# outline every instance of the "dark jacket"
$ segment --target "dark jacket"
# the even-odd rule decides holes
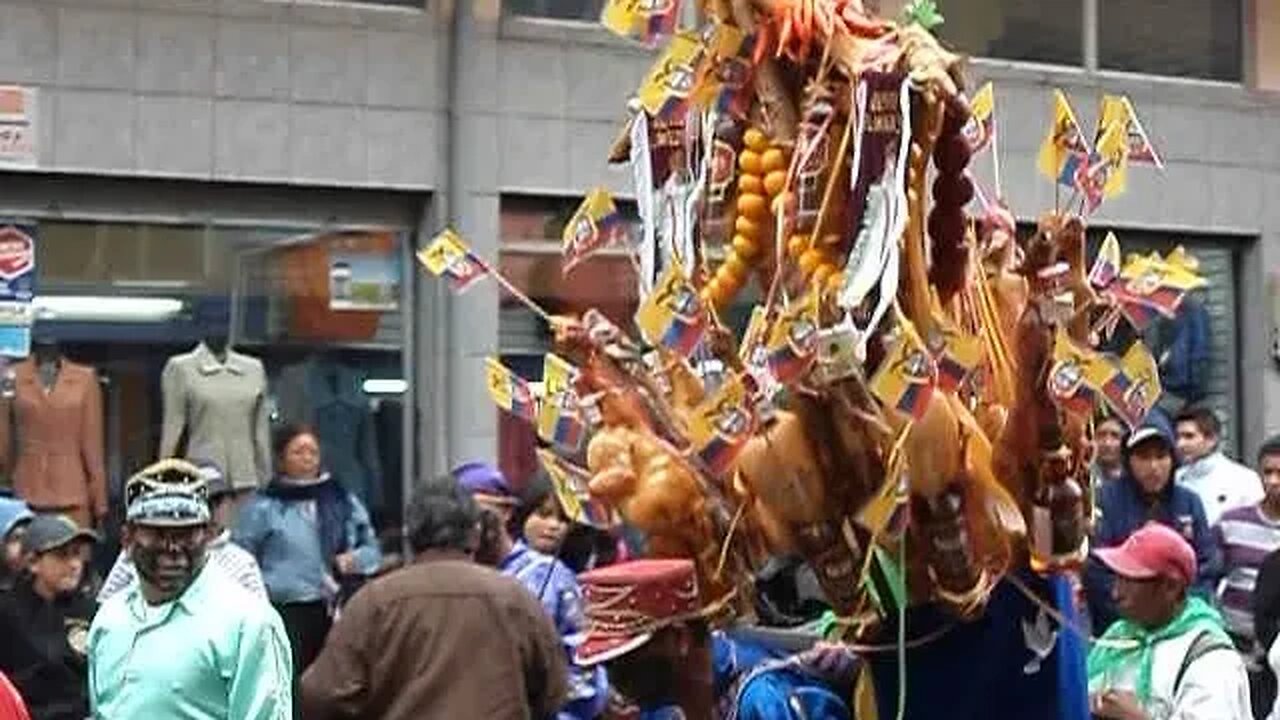
[[[29,578],[24,577],[10,590],[0,596],[0,668],[20,691],[33,718],[41,720],[82,720],[88,715],[86,646],[87,633],[96,607],[90,597],[80,593],[50,603],[35,593]]]
[[[1101,514],[1094,531],[1091,545],[1094,549],[1120,545],[1132,533],[1150,521],[1156,521],[1178,531],[1194,548],[1197,560],[1197,579],[1192,589],[1212,602],[1214,585],[1221,573],[1215,542],[1208,526],[1202,503],[1194,492],[1175,483],[1172,476],[1161,495],[1154,498],[1144,496],[1132,474],[1126,447],[1125,471],[1119,480],[1101,485],[1096,503]],[[1085,589],[1094,632],[1100,634],[1118,617],[1111,596],[1113,574],[1092,556],[1086,568]],[[1171,426],[1162,415],[1149,418],[1140,428],[1156,428],[1174,456],[1176,469],[1176,454]]]
[[[556,631],[541,605],[520,583],[458,555],[435,554],[367,585],[346,605],[322,652],[302,678],[300,697],[302,716],[311,720],[339,718],[378,718],[382,720],[418,720],[422,718],[484,718],[488,720],[527,720],[551,717],[564,703],[568,690],[565,654]]]

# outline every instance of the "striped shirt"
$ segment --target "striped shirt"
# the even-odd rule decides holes
[[[258,564],[252,555],[241,547],[230,542],[230,532],[226,530],[208,544],[207,551],[209,564],[219,568],[253,595],[267,601],[268,596]],[[96,598],[100,606],[110,597],[130,587],[137,580],[136,570],[126,551],[122,551],[115,562]]]
[[[1259,569],[1266,556],[1280,547],[1280,520],[1271,520],[1263,512],[1259,504],[1227,510],[1213,530],[1222,555],[1226,575],[1220,586],[1220,605],[1229,630],[1235,635],[1247,638],[1254,638],[1252,599]]]

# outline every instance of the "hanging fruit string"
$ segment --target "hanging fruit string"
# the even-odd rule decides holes
[[[852,107],[847,118],[835,158],[831,174],[826,185],[811,238],[811,242],[817,242],[833,200],[838,185],[837,181],[841,178],[856,118]],[[841,271],[833,266],[833,270],[828,277],[839,278]],[[835,287],[839,287],[839,283],[835,282]]]

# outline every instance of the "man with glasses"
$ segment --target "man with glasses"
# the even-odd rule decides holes
[[[195,720],[289,720],[292,716],[290,651],[281,620],[272,607],[253,595],[219,566],[206,562],[208,542],[212,539],[207,488],[200,469],[182,460],[164,460],[145,469],[127,481],[124,541],[139,581],[103,603],[89,632],[89,689],[93,718],[181,718]]]

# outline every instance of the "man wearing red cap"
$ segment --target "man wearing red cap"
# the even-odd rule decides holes
[[[641,560],[613,565],[581,575],[589,627],[586,636],[576,650],[575,660],[581,667],[607,663],[611,685],[637,707],[630,709],[629,716],[638,720],[680,720],[686,718],[712,718],[714,698],[709,631],[701,613],[695,571],[691,560]]]
[[[1248,683],[1244,665],[1225,631],[1221,616],[1205,601],[1187,592],[1197,576],[1197,563],[1194,551],[1178,532],[1153,521],[1135,532],[1119,546],[1098,550],[1094,555],[1116,575],[1112,591],[1120,617],[1095,645],[1088,658],[1090,709],[1095,717],[1116,720],[1249,720],[1252,716]]]
[[[847,661],[851,656],[840,647],[822,647],[785,659],[775,659],[763,649],[710,632],[705,618],[707,611],[700,607],[694,564],[686,559],[648,559],[616,564],[581,575],[589,629],[575,653],[575,662],[586,667],[606,662],[611,683],[631,707],[613,709],[611,717],[632,720],[710,720],[717,717],[782,720],[816,719],[843,720],[851,716],[842,698],[851,695],[853,663]]]

